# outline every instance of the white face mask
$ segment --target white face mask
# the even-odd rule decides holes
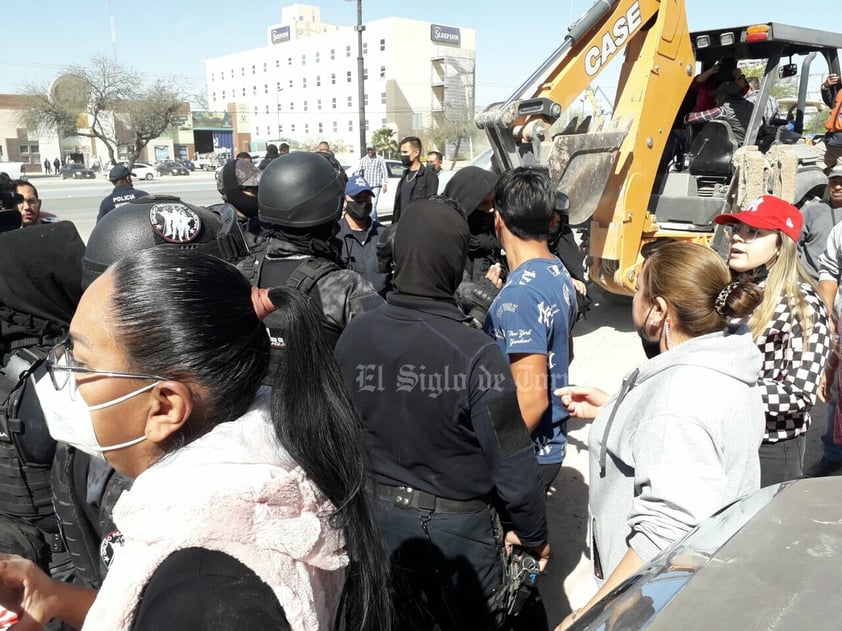
[[[64,442],[96,458],[104,459],[104,452],[130,447],[146,439],[145,435],[129,441],[109,446],[101,446],[96,436],[91,412],[119,404],[152,388],[161,381],[154,382],[118,398],[89,407],[78,392],[76,397],[70,397],[71,388],[69,384],[57,391],[47,373],[36,383],[35,389],[50,433],[55,440]]]

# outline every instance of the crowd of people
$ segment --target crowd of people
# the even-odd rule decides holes
[[[570,382],[574,325],[588,307],[583,261],[565,219],[568,201],[541,167],[519,167],[503,173],[463,167],[437,195],[440,157],[410,136],[399,143],[405,171],[395,195],[394,222],[385,226],[375,216],[376,199],[388,184],[372,147],[349,178],[325,145],[315,152],[269,149],[258,166],[246,154],[225,164],[216,177],[221,203],[206,208],[133,189],[128,168],[111,169],[115,192],[106,199],[86,245],[70,222],[44,221],[34,185],[12,181],[17,211],[0,238],[0,350],[3,356],[2,390],[8,440],[0,440],[0,470],[7,493],[0,500],[0,604],[18,617],[20,628],[149,629],[499,629],[568,627],[609,591],[717,510],[759,488],[804,475],[804,442],[814,404],[839,388],[833,341],[842,235],[820,209],[803,211],[768,194],[716,220],[730,234],[728,261],[702,245],[677,242],[653,244],[638,271],[631,315],[647,359],[628,373],[616,395]],[[517,593],[505,569],[512,560],[530,556],[541,570],[551,561],[546,496],[564,461],[569,417],[593,419],[589,438],[591,561],[600,588],[586,605],[563,621],[548,621],[535,593],[517,618],[510,615]],[[825,456],[805,473],[823,475],[842,465],[842,412],[828,417]],[[842,170],[831,171],[825,206],[842,206]]]

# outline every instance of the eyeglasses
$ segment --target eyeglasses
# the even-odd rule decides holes
[[[741,239],[744,243],[751,243],[755,241],[758,236],[761,236],[761,230],[755,227],[742,223],[732,225],[731,230],[731,237],[739,235]]]
[[[62,390],[69,382],[71,397],[75,396],[77,389],[75,374],[92,374],[106,377],[123,378],[151,379],[165,382],[169,378],[148,374],[101,370],[89,368],[77,365],[72,355],[72,347],[69,339],[65,338],[50,350],[46,359],[46,367],[55,390]]]

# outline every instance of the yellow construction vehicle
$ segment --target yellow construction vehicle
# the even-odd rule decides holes
[[[842,47],[842,34],[771,23],[690,33],[683,0],[599,0],[570,29],[562,44],[506,102],[493,106],[476,117],[477,125],[486,132],[501,170],[530,164],[547,166],[556,187],[570,198],[570,224],[583,225],[589,221],[589,272],[591,279],[611,293],[632,294],[643,246],[660,238],[710,243],[714,236],[713,218],[747,199],[770,191],[797,204],[821,191],[826,183],[817,152],[798,140],[807,94],[810,65],[817,54],[823,56],[829,72],[840,73],[837,49]],[[673,129],[682,128],[681,108],[698,67],[708,68],[728,54],[743,60],[762,60],[763,75],[755,102],[765,104],[774,83],[782,77],[801,76],[791,133],[763,120],[763,107],[754,107],[741,148],[727,123],[711,120],[692,140],[685,160],[664,154]],[[624,55],[610,120],[596,126],[593,117],[563,117],[611,61]],[[800,68],[791,58],[803,58]]]

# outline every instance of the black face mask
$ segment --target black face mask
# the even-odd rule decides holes
[[[408,168],[409,167],[413,164],[413,162],[412,158],[408,155],[401,155],[401,161],[402,165]]]
[[[228,202],[235,207],[237,211],[250,218],[256,217],[258,213],[258,197],[244,193],[241,189],[237,188],[227,192],[225,196]]]
[[[645,354],[648,359],[658,356],[661,352],[659,339],[653,341],[647,338],[646,333],[646,325],[648,324],[648,320],[654,306],[654,304],[648,312],[643,324],[638,328],[637,332],[641,340],[641,343]]]
[[[350,200],[346,202],[346,212],[356,220],[365,220],[372,214],[373,204],[371,201],[356,201]]]

